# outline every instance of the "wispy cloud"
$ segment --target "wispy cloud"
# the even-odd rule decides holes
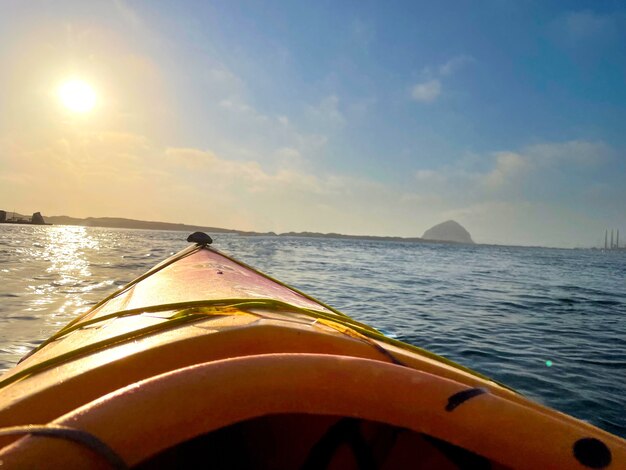
[[[481,184],[487,188],[494,190],[499,190],[511,184],[514,180],[523,176],[531,170],[532,166],[531,162],[524,156],[520,154],[512,152],[499,152],[495,154],[495,165],[487,174],[480,175],[479,180]]]
[[[567,165],[593,165],[605,163],[613,156],[614,152],[606,143],[599,141],[594,142],[590,141],[575,140],[565,142],[536,144],[526,148],[527,158],[531,160],[536,164],[540,166]]]
[[[243,80],[223,64],[219,63],[220,64],[215,63],[210,65],[204,72],[204,79],[211,88],[214,93],[227,99],[230,99],[234,97],[241,97],[245,92],[245,84]]]
[[[438,68],[439,74],[443,76],[448,76],[453,74],[467,65],[475,62],[475,59],[469,55],[464,54],[452,58]]]
[[[435,101],[441,93],[442,89],[441,82],[436,79],[424,82],[415,84],[412,89],[411,94],[413,99],[419,102],[423,102],[427,103]]]
[[[121,17],[125,21],[129,23],[132,27],[136,28],[143,27],[143,23],[136,11],[131,8],[125,1],[121,0],[114,0],[113,4]]]
[[[443,91],[443,80],[447,77],[449,77],[456,73],[468,64],[475,62],[475,60],[471,55],[463,54],[451,58],[444,63],[436,67],[430,66],[425,67],[422,71],[423,80],[412,86],[411,93],[411,98],[418,102],[429,103],[435,101],[440,97]]]
[[[201,145],[209,146],[219,153],[240,160],[254,160],[275,168],[288,162],[294,165],[305,166],[308,158],[318,154],[328,141],[328,136],[345,125],[346,119],[340,108],[340,98],[336,95],[332,94],[313,104],[303,104],[288,114],[268,112],[256,103],[246,80],[224,64],[215,61],[206,67],[202,76],[202,89],[205,94],[204,101],[212,104],[203,110],[207,120],[196,125],[206,136]],[[292,149],[290,158],[286,157],[285,149]],[[293,158],[296,152],[299,158]]]
[[[346,123],[346,119],[340,108],[340,98],[336,95],[329,95],[321,100],[316,106],[309,106],[308,111],[309,116],[313,124],[317,127],[323,129],[335,129],[343,127]]]
[[[484,155],[477,159],[461,160],[455,165],[450,165],[437,169],[420,169],[415,172],[415,178],[422,186],[434,191],[452,195],[460,191],[466,196],[480,194],[483,198],[488,193],[498,192],[502,196],[507,192],[519,190],[519,185],[529,178],[544,178],[552,171],[564,174],[573,169],[582,168],[588,169],[608,162],[614,153],[605,142],[574,141],[543,143],[525,147],[519,151],[502,151]],[[477,168],[474,163],[488,161],[487,168]]]

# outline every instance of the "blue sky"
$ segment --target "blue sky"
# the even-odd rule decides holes
[[[7,2],[11,14],[0,17],[0,100],[5,104],[0,111],[0,204],[6,209],[55,215],[132,217],[264,231],[313,231],[384,235],[418,236],[435,223],[455,218],[480,242],[559,246],[587,246],[603,244],[605,228],[626,229],[626,4],[618,1],[588,2],[495,1],[473,2],[180,2],[108,1]],[[53,90],[69,77],[77,77],[92,85],[98,97],[95,109],[78,117],[59,106]]]

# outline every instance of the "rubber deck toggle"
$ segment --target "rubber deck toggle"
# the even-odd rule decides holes
[[[466,401],[477,396],[487,393],[487,390],[483,388],[471,388],[459,392],[453,395],[448,398],[448,402],[445,408],[446,411],[450,412]]]
[[[573,449],[575,458],[583,465],[592,468],[603,468],[607,466],[611,463],[612,458],[610,450],[603,442],[595,438],[583,438],[575,442]]]
[[[195,243],[202,246],[210,245],[213,241],[211,237],[207,234],[203,232],[195,232],[188,236],[187,241],[193,243]]]

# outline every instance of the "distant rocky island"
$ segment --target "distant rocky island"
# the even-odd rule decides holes
[[[421,238],[428,240],[448,242],[470,244],[474,243],[469,232],[457,222],[452,220],[449,220],[434,226],[426,231]]]
[[[35,212],[30,217],[19,214],[13,212],[11,217],[8,217],[8,213],[4,210],[0,210],[0,223],[18,224],[35,225],[51,225],[51,223],[47,223],[44,219],[40,212]]]
[[[215,227],[153,221],[145,221],[125,218],[101,217],[78,218],[66,216],[46,216],[46,220],[55,225],[69,225],[93,227],[139,229],[152,230],[183,231],[187,232],[200,231],[212,233],[227,233],[245,236],[267,236],[290,237],[325,238],[356,240],[387,241],[426,243],[474,243],[469,233],[461,225],[454,221],[448,221],[433,227],[425,232],[423,237],[405,237],[383,236],[349,235],[334,233],[306,232],[290,232],[278,234],[274,232],[263,232],[245,231]]]

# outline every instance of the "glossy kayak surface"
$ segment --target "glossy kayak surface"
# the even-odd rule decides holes
[[[170,258],[108,298],[61,330],[0,379],[0,420],[1,460],[7,468],[59,467],[74,468],[120,467],[157,468],[188,465],[199,460],[218,468],[626,468],[626,441],[588,424],[528,400],[504,386],[431,353],[385,337],[381,333],[225,255],[204,246],[193,246]]]

